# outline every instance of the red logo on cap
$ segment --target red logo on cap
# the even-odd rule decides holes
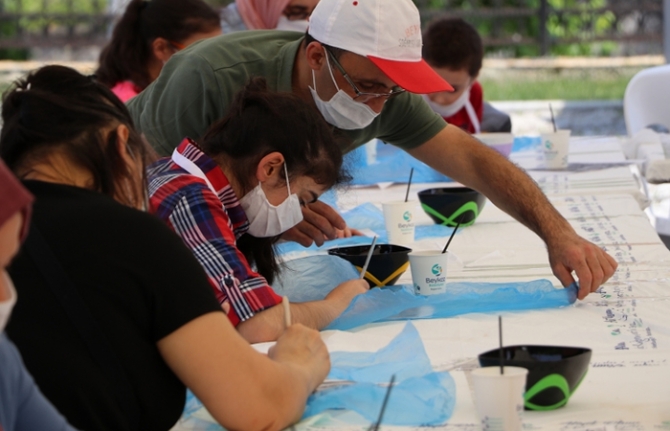
[[[405,35],[406,37],[410,37],[416,35],[416,34],[420,34],[421,30],[420,26],[418,25],[411,25],[405,29]]]
[[[358,4],[358,1],[354,1],[353,4],[355,6],[359,5]]]

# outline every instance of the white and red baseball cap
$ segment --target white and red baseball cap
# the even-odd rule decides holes
[[[419,11],[411,0],[320,0],[310,17],[308,33],[319,42],[366,57],[370,60],[397,85],[411,92],[422,94],[445,91],[453,91],[453,87],[438,75],[421,57],[422,41]]]

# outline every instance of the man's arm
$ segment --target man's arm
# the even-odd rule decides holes
[[[483,193],[497,206],[525,225],[543,239],[548,248],[550,264],[554,273],[565,287],[575,282],[571,274],[574,270],[580,282],[579,298],[582,299],[612,276],[617,266],[616,261],[596,245],[579,236],[567,221],[559,214],[536,184],[526,173],[502,156],[454,126],[447,126],[433,138],[422,145],[408,151],[412,156],[422,161],[440,172],[462,183]]]
[[[364,280],[350,280],[339,285],[327,295],[324,300],[290,304],[292,323],[299,323],[309,328],[320,330],[328,325],[346,309],[354,297],[368,290],[368,283]],[[276,340],[285,330],[284,310],[281,303],[254,315],[236,326],[238,331],[249,343],[255,343]]]

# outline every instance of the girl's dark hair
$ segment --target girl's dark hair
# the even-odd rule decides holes
[[[126,9],[124,14],[114,28],[112,38],[108,45],[102,50],[96,75],[99,80],[110,88],[122,81],[130,80],[140,89],[144,89],[151,81],[148,71],[148,64],[152,57],[151,44],[158,36],[172,42],[181,43],[194,34],[211,32],[221,27],[219,14],[202,0],[131,0]]]
[[[209,128],[200,143],[204,152],[230,169],[245,193],[253,188],[253,175],[260,160],[271,152],[279,152],[284,156],[289,178],[305,176],[312,178],[316,183],[327,188],[348,181],[349,177],[342,169],[343,156],[340,144],[329,126],[316,110],[294,94],[269,91],[264,78],[252,78],[250,82],[236,95],[225,116]],[[271,283],[279,269],[272,246],[278,238],[255,238],[247,234],[240,238],[237,245],[250,263],[255,263],[258,271]],[[279,174],[285,178],[283,168]]]
[[[423,42],[422,55],[425,61],[434,67],[456,70],[466,69],[471,78],[477,76],[482,66],[484,52],[482,40],[476,29],[461,18],[443,16],[431,21],[423,34]]]
[[[2,108],[2,119],[4,124],[0,133],[0,156],[11,170],[19,176],[29,173],[33,165],[54,152],[61,152],[71,161],[92,174],[92,189],[121,201],[126,205],[133,206],[145,201],[145,191],[138,195],[139,187],[127,187],[127,184],[137,184],[137,173],[133,173],[124,161],[118,149],[116,127],[122,124],[128,127],[130,134],[127,144],[129,153],[143,168],[147,161],[147,148],[141,136],[135,131],[131,117],[124,104],[105,86],[81,74],[73,69],[61,66],[46,66],[15,82],[3,95]]]

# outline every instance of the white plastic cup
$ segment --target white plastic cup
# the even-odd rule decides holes
[[[519,367],[505,366],[503,375],[499,366],[493,366],[474,369],[471,374],[474,390],[474,397],[475,405],[483,430],[500,431],[522,431],[522,419],[524,408],[524,395],[526,379],[528,372],[526,368]]]
[[[550,133],[545,133],[541,134],[541,144],[545,162],[545,167],[548,169],[565,169],[568,165],[568,156],[570,135],[571,131],[569,130],[560,130]]]
[[[409,253],[409,259],[415,295],[430,295],[444,293],[446,292],[448,257],[448,253],[443,253],[440,250],[436,251],[421,251]]]
[[[368,166],[372,165],[376,162],[377,156],[377,139],[373,139],[365,144],[366,162]]]
[[[414,241],[415,235],[416,202],[412,201],[395,201],[382,204],[385,223],[389,244],[393,244],[407,246],[411,246]]]

